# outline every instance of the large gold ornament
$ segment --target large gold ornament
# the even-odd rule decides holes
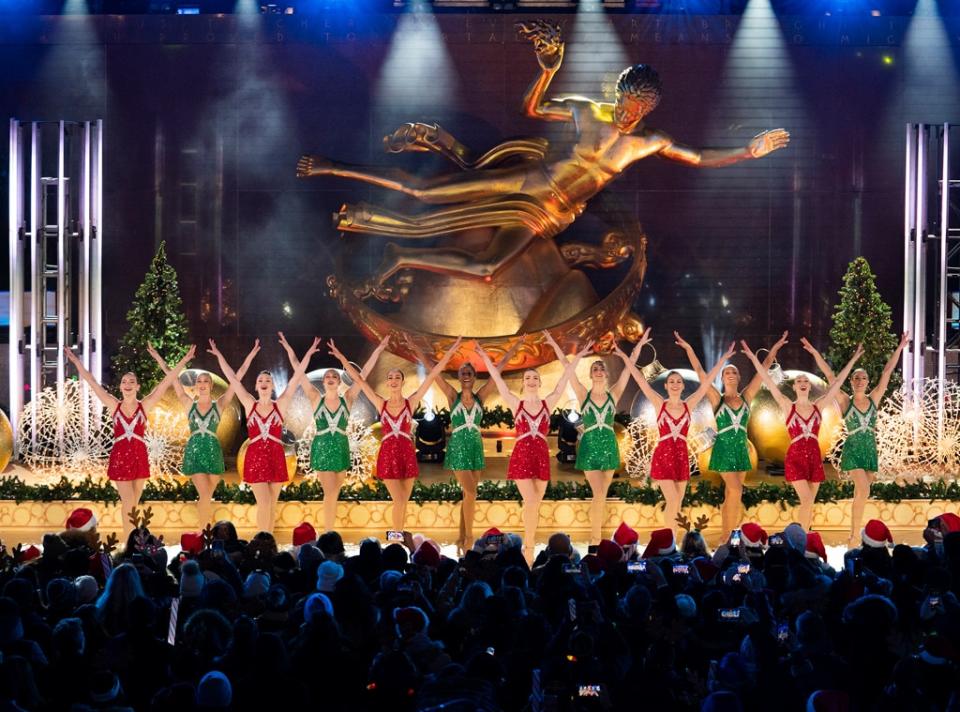
[[[541,70],[523,99],[523,113],[532,118],[570,123],[576,129],[576,140],[562,147],[550,147],[544,138],[529,138],[505,142],[480,156],[436,124],[406,123],[384,139],[388,152],[427,152],[448,158],[459,170],[425,180],[398,169],[349,166],[318,156],[302,156],[297,167],[298,177],[337,176],[398,192],[431,207],[418,213],[401,213],[370,204],[343,205],[334,218],[340,231],[413,241],[442,238],[438,246],[410,246],[388,241],[379,267],[365,280],[347,279],[343,269],[328,279],[331,294],[365,335],[375,341],[400,331],[414,333],[424,346],[439,356],[458,335],[476,339],[496,356],[506,351],[515,335],[549,329],[560,344],[596,339],[600,351],[607,351],[616,339],[637,339],[640,322],[629,313],[646,268],[645,240],[638,224],[606,234],[599,242],[557,245],[556,239],[586,210],[587,203],[634,163],[652,155],[697,167],[715,167],[760,157],[786,145],[790,136],[783,130],[763,132],[743,148],[696,150],[640,123],[660,100],[660,82],[655,72],[643,64],[625,70],[617,84],[615,104],[576,96],[547,100],[548,88],[563,59],[564,46],[558,25],[536,20],[518,24],[521,35],[532,42]],[[599,299],[581,268],[606,268],[632,261],[623,281],[607,296]],[[541,343],[532,343],[507,363],[506,370],[533,367],[554,359],[554,353]],[[363,301],[395,302],[389,316]],[[467,356],[465,351],[451,360],[448,368],[456,370]],[[400,341],[394,339],[394,353],[412,358]]]
[[[148,416],[149,427],[166,432],[174,442],[183,445],[189,436],[189,426],[187,420],[187,411],[180,402],[174,389],[170,388]],[[216,434],[226,455],[234,452],[239,442],[241,410],[238,399],[234,396],[223,411]],[[217,400],[228,388],[226,381],[218,375],[202,369],[189,368],[183,371],[180,376],[180,381],[188,396],[195,397],[195,386],[198,375],[204,374],[209,375],[213,382],[212,397]]]
[[[751,411],[748,426],[748,436],[756,448],[758,457],[770,463],[782,464],[791,440],[785,422],[788,413],[783,413],[770,393],[766,388],[762,388],[750,404]],[[822,455],[826,457],[841,434],[842,420],[835,404],[831,403],[821,409],[823,419],[820,429],[818,440]],[[820,377],[807,372],[796,370],[785,370],[785,379],[779,386],[780,391],[790,399],[795,398],[793,383],[797,376],[804,375],[811,381],[810,401],[814,401],[823,395],[827,389],[827,383]]]
[[[0,472],[4,471],[11,460],[13,449],[13,433],[11,424],[6,414],[0,409]]]

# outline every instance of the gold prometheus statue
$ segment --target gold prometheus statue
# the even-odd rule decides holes
[[[641,63],[625,69],[618,78],[614,103],[577,96],[545,98],[551,82],[563,61],[564,47],[558,24],[537,20],[516,24],[520,35],[532,41],[541,72],[523,97],[523,111],[528,117],[575,124],[576,140],[552,158],[546,139],[533,138],[505,142],[479,157],[439,126],[420,123],[406,124],[384,139],[388,152],[427,151],[446,156],[462,170],[426,180],[398,169],[351,166],[317,156],[300,157],[297,176],[338,176],[396,191],[435,208],[414,214],[395,212],[369,204],[343,205],[334,218],[338,230],[410,240],[471,235],[482,229],[488,237],[479,246],[473,237],[467,243],[420,247],[387,242],[380,265],[366,282],[347,288],[340,276],[329,279],[332,293],[372,337],[383,328],[371,325],[372,313],[363,318],[343,300],[375,297],[383,301],[404,301],[411,293],[411,270],[478,282],[496,290],[511,282],[508,272],[513,265],[534,253],[540,266],[559,256],[566,270],[573,266],[611,267],[633,255],[636,267],[628,278],[635,282],[627,300],[617,299],[619,312],[588,313],[594,306],[579,285],[579,298],[548,295],[566,275],[552,276],[540,297],[499,334],[488,324],[482,334],[470,333],[469,323],[435,323],[439,328],[422,328],[430,347],[438,353],[449,340],[429,338],[441,334],[498,337],[555,326],[559,321],[567,325],[559,337],[569,341],[581,334],[570,332],[570,321],[601,331],[584,335],[609,345],[612,338],[629,337],[622,324],[642,279],[644,238],[607,234],[599,246],[577,243],[558,246],[552,241],[583,213],[588,202],[638,160],[654,155],[696,167],[719,167],[764,156],[789,144],[789,132],[779,128],[761,133],[740,149],[698,149],[682,144],[643,121],[661,100],[661,82],[654,68]],[[543,362],[536,353],[511,364],[512,368]]]

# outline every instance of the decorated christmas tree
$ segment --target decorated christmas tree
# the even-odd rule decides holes
[[[165,243],[161,242],[142,283],[136,292],[132,306],[127,315],[129,330],[121,339],[119,349],[112,359],[113,376],[118,379],[122,373],[131,372],[136,374],[141,385],[141,395],[146,395],[163,377],[162,371],[145,349],[149,341],[171,365],[184,356],[190,342],[189,331],[179,291],[176,271],[167,261]]]
[[[875,278],[866,259],[858,256],[849,266],[843,280],[843,285],[839,291],[840,301],[835,308],[832,316],[833,324],[829,334],[831,342],[826,358],[836,372],[843,367],[852,355],[858,343],[863,343],[864,353],[856,365],[865,369],[870,377],[871,385],[876,383],[887,360],[898,344],[897,336],[892,332],[891,308],[882,298],[876,286]],[[899,373],[894,372],[888,391],[897,389],[901,382]],[[848,383],[843,390],[849,391]]]

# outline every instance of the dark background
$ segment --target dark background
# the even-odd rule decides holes
[[[545,135],[562,142],[570,129],[521,117],[520,96],[538,70],[530,44],[516,40],[511,15],[331,15],[306,17],[196,16],[5,17],[0,28],[0,116],[27,119],[105,119],[105,323],[108,355],[126,328],[125,314],[157,243],[166,239],[195,338],[217,337],[232,360],[256,336],[270,341],[262,367],[281,360],[271,334],[282,328],[298,349],[315,333],[339,338],[350,356],[368,348],[325,293],[325,281],[342,246],[361,264],[376,264],[380,240],[338,237],[329,218],[343,201],[369,200],[396,206],[396,197],[334,179],[297,180],[293,174],[298,155],[310,151],[352,162],[400,165],[426,174],[446,167],[427,156],[384,156],[380,138],[404,121],[438,121],[468,145],[484,150],[508,135]],[[848,261],[861,254],[870,261],[899,328],[902,299],[903,139],[905,121],[960,121],[957,76],[958,19],[929,16],[886,18],[776,18],[756,1],[743,17],[560,15],[568,42],[565,64],[554,86],[556,92],[603,96],[625,64],[646,61],[660,70],[666,94],[648,123],[697,146],[742,146],[759,130],[783,126],[794,135],[789,148],[762,160],[718,170],[697,170],[652,158],[637,165],[596,201],[567,235],[583,239],[597,237],[598,216],[610,211],[637,215],[649,238],[647,279],[635,310],[653,326],[662,362],[680,361],[668,333],[675,327],[710,358],[733,336],[765,341],[787,328],[825,343],[833,303]],[[809,369],[795,339],[782,361]],[[8,146],[2,142],[0,168],[6,172]],[[0,215],[8,208],[3,177]]]

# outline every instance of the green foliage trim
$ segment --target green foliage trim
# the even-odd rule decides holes
[[[119,501],[116,489],[107,481],[88,478],[77,483],[64,478],[54,484],[32,485],[17,477],[0,478],[0,500],[48,502],[78,500],[111,504]],[[871,487],[871,499],[886,502],[917,500],[960,502],[960,482],[941,482],[912,484],[874,483]],[[143,495],[143,502],[156,501],[188,502],[197,500],[197,493],[191,481],[154,478],[147,483]],[[799,504],[792,486],[762,483],[744,488],[743,503],[746,508],[769,502],[785,507]],[[615,480],[610,489],[610,498],[632,504],[657,505],[663,502],[659,490],[646,484],[639,485],[629,480]],[[455,502],[461,500],[461,489],[454,479],[426,484],[419,481],[414,486],[412,501],[419,503],[432,501]],[[687,490],[683,506],[718,506],[723,502],[724,487],[704,481]],[[590,500],[591,492],[586,482],[550,482],[546,492],[546,500]],[[516,501],[520,497],[514,482],[486,480],[479,483],[478,499],[488,501]],[[317,501],[322,499],[322,487],[317,479],[309,478],[283,488],[281,501]],[[380,481],[373,484],[343,490],[340,500],[356,502],[389,500],[389,493]],[[254,504],[254,496],[248,487],[220,482],[214,498],[223,503]],[[821,485],[816,499],[821,503],[853,498],[853,483],[829,481]]]

